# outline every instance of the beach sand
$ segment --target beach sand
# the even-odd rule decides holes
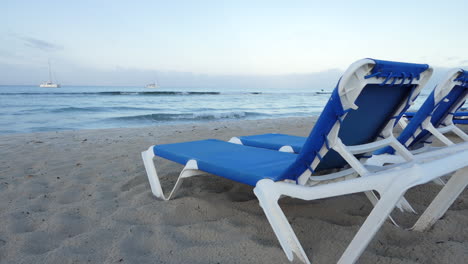
[[[164,202],[152,196],[140,154],[151,145],[211,138],[227,140],[232,136],[277,132],[306,136],[313,125],[313,118],[287,118],[272,120],[238,121],[123,129],[90,130],[4,135],[0,137],[0,263],[289,263],[250,187],[211,175],[196,177],[185,180],[174,200]],[[446,215],[429,231],[422,233],[405,230],[386,222],[361,257],[358,263],[466,263],[468,256],[468,193],[466,189],[450,208]],[[312,263],[335,263],[369,213],[372,207],[363,194],[345,196],[308,202],[287,198],[279,201]],[[410,191],[406,196],[418,212],[422,212],[441,187],[427,183]],[[182,166],[157,158],[158,171],[165,190],[170,191]],[[414,215],[395,212],[395,218],[407,228],[418,218]]]

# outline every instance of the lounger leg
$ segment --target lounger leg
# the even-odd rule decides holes
[[[163,192],[157,173],[153,160],[154,156],[153,150],[153,146],[152,146],[146,151],[142,152],[142,157],[147,174],[148,179],[150,183],[151,190],[154,196],[158,198],[166,200],[166,199]]]
[[[290,262],[294,259],[294,253],[302,262],[309,264],[310,262],[287,219],[278,204],[278,200],[280,196],[274,189],[273,181],[265,179],[258,182],[254,190],[254,192],[258,199],[261,206],[281,245],[281,246]]]
[[[452,141],[446,137],[433,126],[429,121],[425,121],[424,123],[423,121],[423,127],[427,130],[434,136],[444,144],[448,146],[455,144]],[[429,120],[428,118],[427,120]]]
[[[452,132],[459,136],[460,138],[466,142],[468,141],[468,135],[465,133],[459,128],[454,125],[453,124],[454,128],[453,126]]]
[[[424,231],[429,229],[436,221],[442,217],[451,205],[460,194],[465,188],[468,184],[468,167],[459,170],[454,174],[432,202],[418,220],[415,224],[412,229],[418,231]]]
[[[181,184],[183,178],[186,178],[202,174],[203,172],[198,170],[197,164],[195,160],[189,160],[184,168],[181,172],[177,180],[175,185],[167,198],[165,196],[161,186],[153,160],[155,156],[153,150],[153,145],[146,151],[142,152],[142,157],[147,174],[151,189],[153,195],[160,199],[167,200],[171,199]]]
[[[371,241],[372,239],[383,224],[402,197],[404,193],[402,190],[406,190],[402,184],[398,183],[393,186],[385,192],[373,209],[341,257],[337,263],[342,264],[355,263]]]
[[[340,140],[334,147],[335,151],[336,151],[350,164],[352,168],[356,170],[361,177],[365,177],[370,173],[365,167],[357,158],[348,151],[346,151],[346,147]],[[395,148],[398,153],[406,160],[412,159],[412,154],[395,140],[396,143],[392,143],[391,146]],[[415,213],[414,209],[411,206],[407,200],[403,196],[398,204],[398,208],[403,211],[407,211]],[[366,196],[374,206],[378,200],[377,196],[371,191],[365,192]],[[391,222],[398,226],[395,220],[389,215]]]

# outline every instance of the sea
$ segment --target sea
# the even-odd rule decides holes
[[[199,123],[226,120],[245,120],[313,116],[319,115],[327,101],[331,91],[316,89],[299,90],[289,89],[266,90],[250,89],[196,88],[185,89],[181,88],[163,88],[151,89],[142,87],[100,86],[64,86],[60,88],[41,88],[37,86],[14,86],[2,85],[0,89],[0,134],[24,133],[71,130],[113,128],[155,126],[170,124]],[[417,100],[415,108],[419,106],[427,95],[423,93]]]

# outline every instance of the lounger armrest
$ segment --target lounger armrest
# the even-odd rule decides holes
[[[426,118],[426,120],[422,122],[422,127],[428,131],[439,140],[446,145],[449,146],[454,144],[452,141],[443,135],[444,132],[440,132],[442,131],[449,132],[444,129],[445,128],[441,128],[439,129],[434,127],[432,123],[430,122],[430,118]],[[446,127],[451,127],[449,126],[448,126]]]
[[[454,133],[462,139],[462,140],[467,141],[468,141],[468,135],[465,133],[455,125],[453,123],[451,124],[441,128],[437,128],[438,131],[443,134],[450,132],[452,132]]]
[[[381,140],[366,144],[350,146],[346,146],[348,150],[349,151],[353,154],[359,154],[374,151],[383,147],[388,146],[395,142],[396,140],[393,136]]]
[[[454,125],[453,124],[448,126],[442,127],[437,129],[440,133],[444,134],[449,132],[453,130]]]
[[[432,151],[421,156],[414,161],[406,163],[400,166],[396,166],[390,169],[368,175],[368,177],[361,177],[345,181],[323,185],[311,187],[280,182],[272,182],[270,183],[276,185],[275,190],[281,190],[279,195],[284,195],[305,200],[320,199],[326,197],[331,197],[372,190],[376,190],[380,192],[385,192],[385,190],[390,183],[398,178],[406,179],[413,178],[409,183],[410,188],[416,185],[423,184],[441,176],[464,167],[468,165],[467,159],[468,157],[468,143],[458,145],[454,146]],[[420,173],[420,169],[425,173]],[[334,193],[329,193],[332,189]]]

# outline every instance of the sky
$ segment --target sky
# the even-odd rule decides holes
[[[0,5],[0,84],[36,84],[48,79],[47,61],[51,60],[55,79],[64,85],[140,85],[158,79],[162,85],[173,86],[209,85],[216,86],[247,85],[252,82],[258,85],[309,85],[315,79],[327,80],[340,75],[352,62],[366,57],[429,64],[442,72],[446,68],[468,66],[468,37],[466,33],[466,13],[468,1],[407,1],[394,0],[390,1],[261,1],[203,1],[151,1],[85,0],[81,1],[23,0],[1,0]]]

